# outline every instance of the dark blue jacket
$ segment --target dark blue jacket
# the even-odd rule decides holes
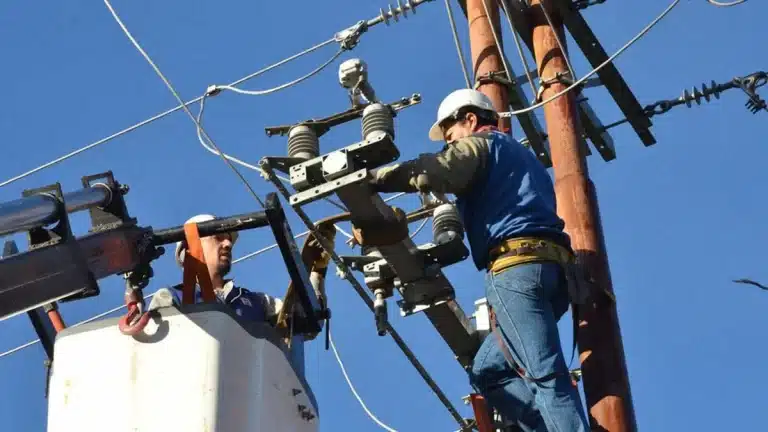
[[[570,243],[567,235],[563,232],[564,222],[558,217],[553,183],[546,169],[531,152],[509,135],[497,131],[475,134],[482,138],[487,137],[488,149],[484,166],[474,179],[472,186],[468,192],[457,196],[456,205],[461,215],[475,264],[478,269],[487,269],[489,251],[498,246],[506,239],[529,236],[545,237],[569,247]]]
[[[476,133],[444,147],[441,152],[424,154],[415,159],[377,170],[371,180],[372,185],[378,192],[406,192],[429,191],[454,194],[457,198],[456,204],[461,215],[475,265],[480,270],[487,268],[489,251],[508,238],[534,236],[547,238],[569,248],[571,239],[563,232],[564,222],[557,216],[554,187],[546,169],[531,152],[509,135],[496,131]]]
[[[216,293],[217,301],[220,303],[229,305],[235,313],[237,315],[247,321],[256,322],[266,322],[278,313],[280,304],[278,300],[266,294],[257,292],[253,292],[243,288],[235,286],[233,281],[231,280],[226,282],[222,290]],[[181,285],[177,285],[173,291],[174,300],[177,304],[181,304],[182,291],[181,290]],[[202,295],[198,286],[195,292],[195,303],[202,302]]]

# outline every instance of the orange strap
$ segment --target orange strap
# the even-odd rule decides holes
[[[215,302],[215,296],[212,282],[208,272],[197,225],[196,223],[189,223],[184,225],[185,236],[187,245],[183,266],[183,279],[182,304],[195,304],[195,288],[198,282],[201,288],[202,297],[204,302]]]

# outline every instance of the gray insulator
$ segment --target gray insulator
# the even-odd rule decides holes
[[[315,132],[310,127],[303,125],[292,127],[288,134],[288,156],[308,160],[317,157],[319,154],[319,140]]]
[[[463,239],[464,235],[463,225],[458,211],[454,205],[446,203],[439,206],[433,211],[433,235],[434,243],[439,245],[449,241],[456,236]]]
[[[383,131],[389,134],[394,139],[395,135],[393,115],[391,109],[386,105],[379,103],[375,103],[366,107],[363,112],[362,129],[363,139],[368,139],[371,133],[376,132]]]

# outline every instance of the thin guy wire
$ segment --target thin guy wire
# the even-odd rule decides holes
[[[471,80],[469,74],[464,57],[459,38],[452,10],[450,3],[451,0],[445,0],[445,3],[449,21],[452,31],[453,37],[457,51],[463,74],[466,82],[467,88],[472,88]]]
[[[525,57],[519,35],[516,29],[512,23],[510,14],[505,1],[503,0],[498,1],[501,5],[503,10],[514,39],[518,53],[519,54],[524,66],[526,76],[531,87],[534,98],[537,93],[537,90],[534,83],[532,74],[530,72],[530,67],[526,57]]]
[[[680,0],[674,0],[664,11],[638,34],[623,46],[619,50],[597,67],[565,89],[543,101],[523,109],[499,113],[499,117],[508,117],[532,111],[541,107],[564,95],[580,85],[589,78],[610,63],[649,31],[675,7],[679,4]]]
[[[542,1],[538,4],[542,10],[546,20],[548,23],[552,31],[559,46],[568,69],[572,80],[576,77],[575,71],[572,67],[566,48],[564,44],[561,40],[559,33],[555,27],[547,9]]]
[[[209,143],[218,151],[224,161],[240,179],[253,196],[259,203],[263,207],[265,207],[264,203],[255,191],[250,184],[234,165],[227,159],[206,131],[200,126],[195,117],[189,109],[184,103],[182,99],[178,93],[137,41],[132,35],[117,14],[108,0],[103,0],[116,21],[126,35],[135,47],[155,71],[165,84],[169,90],[181,105],[183,109],[204,135]]]
[[[88,150],[110,141],[180,110],[185,106],[189,106],[202,100],[203,95],[147,119],[83,147],[12,178],[0,183],[0,187],[2,187],[19,180],[64,161]],[[250,74],[231,83],[227,86],[235,86],[254,78],[304,55],[308,54],[336,41],[334,37],[309,48]]]
[[[379,420],[367,407],[365,403],[356,390],[346,371],[346,369],[339,355],[330,332],[330,330],[328,336],[330,346],[332,350],[343,375],[352,393],[368,416],[378,425],[382,428],[390,432],[398,432]]]

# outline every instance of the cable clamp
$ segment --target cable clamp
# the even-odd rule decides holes
[[[476,78],[474,89],[477,90],[483,85],[491,83],[495,83],[503,85],[510,88],[518,84],[515,79],[511,80],[506,76],[506,72],[502,71],[492,71]]]
[[[368,28],[367,21],[361,20],[356,24],[335,34],[334,39],[341,44],[340,45],[343,50],[351,50],[357,46],[360,37]]]
[[[554,84],[558,83],[563,85],[569,87],[574,84],[574,80],[569,71],[563,72],[557,72],[554,77],[539,79],[540,83],[539,88],[536,95],[535,102],[538,103],[543,100],[543,95],[544,91]],[[578,93],[581,91],[582,85],[580,85],[573,89]]]

